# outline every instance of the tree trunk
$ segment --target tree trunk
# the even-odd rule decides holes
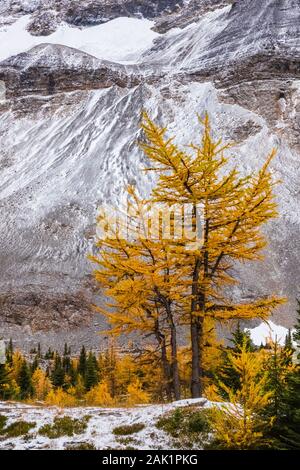
[[[164,335],[161,335],[161,351],[162,367],[165,381],[165,385],[166,393],[168,401],[172,401],[172,397],[171,376],[171,369],[167,356],[167,351],[165,339]]]
[[[178,362],[177,339],[177,329],[175,324],[170,302],[166,298],[164,303],[167,315],[169,327],[170,328],[171,356],[172,380],[173,389],[175,400],[179,400],[181,395],[180,384],[180,380]]]
[[[163,306],[165,310],[169,329],[170,331],[171,355],[171,368],[172,386],[175,400],[179,400],[181,395],[180,384],[180,379],[178,363],[177,340],[177,328],[175,323],[173,314],[171,301],[167,298],[156,288],[155,291],[157,295],[158,300]]]
[[[204,284],[199,292],[199,276],[201,265],[201,261],[199,257],[196,261],[193,276],[191,311],[191,332],[192,354],[192,378],[191,387],[192,397],[195,398],[201,397],[203,392],[203,369],[202,364],[203,342],[203,326],[206,301],[204,286]],[[203,275],[204,279],[208,279],[208,252],[205,248],[203,259]],[[205,213],[204,246],[207,246],[209,234],[209,219]],[[201,316],[193,314],[197,311]]]
[[[180,380],[178,363],[177,350],[177,339],[176,328],[172,320],[170,328],[171,330],[171,347],[172,369],[172,378],[175,400],[180,400],[181,395],[180,384]]]
[[[166,339],[164,334],[160,331],[159,324],[158,320],[156,318],[154,329],[154,333],[160,348],[161,354],[161,358],[162,368],[165,384],[165,388],[168,401],[172,400],[171,374],[171,369],[167,354]]]
[[[203,389],[202,382],[202,369],[201,365],[202,361],[202,352],[200,344],[200,339],[202,336],[202,322],[197,318],[193,318],[191,325],[191,333],[192,355],[192,369],[191,390],[192,398],[198,398],[202,396]]]
[[[196,261],[195,267],[193,275],[192,295],[191,308],[191,338],[192,360],[191,394],[193,398],[201,397],[202,393],[202,389],[201,356],[201,350],[200,343],[202,335],[203,330],[202,326],[203,320],[194,313],[198,311],[199,300],[198,299],[198,289],[199,275],[201,263],[200,257]]]

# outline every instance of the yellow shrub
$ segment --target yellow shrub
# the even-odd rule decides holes
[[[129,384],[127,388],[127,395],[128,393],[127,403],[129,406],[137,404],[144,404],[149,403],[150,398],[148,393],[142,389],[142,385],[139,379],[136,379],[133,383]]]
[[[55,390],[50,390],[46,397],[45,402],[50,405],[54,405],[62,407],[67,407],[74,406],[78,403],[77,402],[76,398],[63,390],[62,388],[59,388]]]
[[[33,374],[32,378],[32,382],[33,384],[35,397],[39,400],[44,400],[52,388],[52,386],[51,382],[44,371],[39,368],[37,368]]]
[[[17,349],[13,354],[11,372],[11,377],[17,382],[19,377],[20,371],[24,358],[22,354]]]
[[[100,382],[88,392],[87,392],[85,396],[87,404],[97,406],[113,406],[115,403],[115,401],[111,395],[109,391],[108,383],[104,382]]]

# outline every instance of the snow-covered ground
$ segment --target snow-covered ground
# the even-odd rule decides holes
[[[0,29],[0,61],[12,56],[28,50],[37,45],[44,43],[58,44],[74,48],[90,54],[100,59],[118,62],[135,62],[146,50],[150,48],[155,38],[160,35],[152,30],[153,22],[145,19],[138,19],[123,17],[117,18],[104,24],[79,29],[65,24],[60,25],[56,31],[47,37],[31,35],[26,29],[30,21],[30,14],[22,17],[12,24],[4,26]]]
[[[105,408],[89,407],[63,408],[25,405],[20,403],[0,402],[0,415],[8,416],[7,426],[16,421],[36,422],[36,426],[30,430],[26,437],[6,438],[0,435],[0,449],[30,450],[45,449],[53,449],[62,450],[69,446],[84,443],[93,444],[97,450],[112,449],[123,449],[130,444],[119,442],[124,438],[129,437],[133,439],[130,443],[131,448],[148,450],[171,449],[173,445],[169,436],[164,432],[158,429],[155,424],[159,418],[166,413],[179,407],[194,405],[205,408],[211,406],[211,402],[204,399],[188,399],[168,404],[140,406],[133,408]],[[60,417],[67,416],[79,419],[90,416],[85,433],[70,437],[66,436],[54,439],[42,436],[37,432],[45,424],[51,424],[56,416]],[[139,423],[146,425],[143,430],[129,436],[115,436],[112,431],[115,427],[134,424]]]

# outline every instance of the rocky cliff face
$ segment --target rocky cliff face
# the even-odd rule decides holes
[[[56,22],[64,21],[77,26],[89,26],[102,23],[121,16],[155,18],[161,15],[178,11],[187,3],[183,0],[95,0],[97,1],[86,0],[4,0],[0,10],[1,13],[8,15],[33,14],[31,25],[44,23],[43,34],[49,33],[49,20],[52,25],[55,18]],[[203,3],[217,3],[216,0],[209,0]],[[38,33],[38,30],[32,26],[33,33]]]
[[[135,181],[141,192],[148,192],[153,182],[138,173],[145,159],[136,146],[141,108],[147,108],[154,118],[164,117],[183,145],[198,137],[196,114],[208,109],[214,125],[227,141],[234,140],[237,144],[235,150],[240,171],[249,171],[260,165],[272,147],[279,149],[273,172],[283,180],[277,194],[281,217],[266,228],[270,241],[265,263],[239,268],[243,285],[231,293],[242,300],[273,291],[290,298],[290,303],[276,314],[276,320],[286,326],[293,324],[293,302],[300,286],[299,134],[300,130],[300,4],[297,0],[227,1],[222,0],[150,1],[20,1],[6,0],[0,6],[0,54],[4,59],[0,64],[0,257],[1,269],[0,288],[1,328],[4,335],[17,337],[25,345],[38,340],[56,345],[63,341],[67,330],[71,343],[97,345],[101,319],[93,314],[90,306],[96,295],[90,276],[92,268],[85,257],[92,249],[95,231],[94,224],[98,206],[105,201],[117,204],[125,184]],[[129,49],[124,46],[142,25],[144,32]],[[120,55],[116,63],[112,42],[119,36]],[[11,43],[15,35],[25,42],[23,50]]]
[[[99,60],[92,56],[71,48],[65,46],[48,44],[41,44],[28,51],[9,58],[5,60],[1,63],[0,80],[5,83],[7,98],[15,98],[20,96],[35,95],[42,95],[49,96],[64,92],[69,92],[79,90],[93,90],[112,87],[114,84],[122,88],[131,88],[139,84],[141,80],[138,75],[138,71],[133,68],[123,66]]]

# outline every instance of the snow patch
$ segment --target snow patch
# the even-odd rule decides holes
[[[288,333],[288,329],[282,326],[276,324],[271,321],[261,323],[258,327],[251,329],[244,329],[250,332],[251,339],[255,345],[266,345],[270,341],[277,341],[280,345],[284,345],[286,336]]]
[[[151,30],[154,22],[144,19],[120,17],[103,24],[80,29],[66,24],[60,25],[56,31],[47,37],[32,36],[26,29],[30,21],[31,16],[27,15],[22,17],[11,25],[0,28],[0,59],[1,61],[13,55],[28,51],[33,47],[43,43],[58,44],[78,49],[101,59],[118,62],[136,62],[146,49],[150,48],[154,40],[159,34]]]

